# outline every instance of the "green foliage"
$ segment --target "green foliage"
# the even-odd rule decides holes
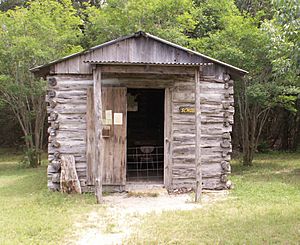
[[[295,0],[281,1],[273,1],[275,12],[274,19],[264,22],[263,27],[264,31],[270,35],[271,41],[268,46],[269,52],[268,56],[272,63],[272,71],[275,79],[282,84],[290,84],[300,87],[300,81],[299,77],[300,71],[300,37],[299,33],[300,29],[300,2]]]
[[[184,34],[193,30],[196,23],[193,17],[195,13],[195,8],[191,0],[167,0],[163,1],[159,0],[129,0],[125,1],[121,0],[108,0],[102,8],[89,7],[86,11],[87,16],[88,14],[88,22],[86,28],[86,42],[88,46],[94,45],[132,33],[141,30],[154,34],[180,44],[186,44],[188,37]]]
[[[260,19],[270,19],[273,17],[274,13],[274,11],[272,7],[272,1],[270,0],[235,0],[235,2],[240,11],[248,13],[252,16],[258,17]]]
[[[243,68],[250,71],[250,76],[258,81],[260,75],[267,73],[266,68],[270,65],[268,60],[266,60],[267,48],[265,44],[268,40],[268,36],[258,28],[257,20],[249,16],[236,15],[234,16],[225,16],[223,20],[227,28],[214,33],[210,33],[209,37],[196,40],[194,44],[194,48],[226,62]]]
[[[27,1],[28,0],[0,0],[0,11],[6,11],[10,9],[12,9],[18,6],[24,6]]]
[[[42,153],[40,152],[36,152],[38,151],[34,148],[26,148],[24,152],[24,154],[22,159],[20,163],[23,167],[28,167],[35,168],[39,166],[39,160],[38,156]]]
[[[39,80],[34,79],[32,75],[29,71],[29,68],[49,61],[56,58],[81,50],[81,48],[78,44],[82,34],[78,27],[81,23],[80,18],[75,15],[76,13],[72,6],[70,1],[65,0],[60,3],[50,0],[44,1],[33,1],[28,4],[27,8],[19,8],[0,13],[0,64],[1,88],[8,93],[13,94],[21,99],[29,94],[35,96],[41,95],[45,90],[44,83]]]
[[[247,115],[261,115],[267,110],[278,106],[295,113],[297,109],[296,100],[299,95],[300,79],[300,48],[299,21],[300,3],[296,0],[143,0],[109,0],[105,1],[97,0],[62,0],[58,1],[50,0],[14,0],[10,1],[2,0],[0,6],[0,37],[0,105],[10,106],[15,114],[21,108],[28,108],[26,115],[18,116],[29,121],[27,128],[34,128],[33,121],[37,118],[39,110],[36,105],[40,108],[45,105],[40,102],[45,92],[45,83],[39,79],[35,79],[27,69],[42,64],[58,58],[104,42],[139,30],[143,30],[171,41],[198,51],[247,70],[251,73],[245,79],[246,86],[236,81],[236,94],[250,111],[253,107],[256,113],[251,112]],[[33,135],[34,140],[34,132],[30,132],[25,135]]]
[[[228,1],[229,0],[194,0],[196,7],[196,16],[197,24],[194,29],[192,33],[190,33],[191,37],[195,38],[208,36],[208,35],[224,29],[226,28],[225,17],[228,16],[233,16],[238,14],[238,10],[232,0]]]
[[[59,2],[50,0],[44,1],[33,1],[28,4],[27,8],[19,8],[1,13],[0,18],[1,27],[0,32],[0,36],[2,41],[0,45],[1,65],[5,65],[8,60],[12,67],[6,67],[6,72],[11,72],[15,71],[16,75],[22,75],[27,72],[28,74],[28,68],[48,61],[80,50],[79,41],[82,34],[78,26],[81,24],[80,18],[76,16],[76,12],[73,8],[71,2],[67,0]]]
[[[42,145],[42,135],[45,116],[45,106],[44,95],[46,91],[45,81],[35,78],[29,69],[33,67],[50,61],[59,57],[67,55],[82,50],[80,43],[82,33],[79,27],[82,23],[81,19],[77,15],[77,11],[74,9],[70,0],[62,0],[58,2],[53,0],[36,0],[27,2],[26,7],[19,7],[0,13],[0,103],[8,105],[18,121],[23,132],[26,148],[26,156],[30,166],[36,166],[39,161],[39,152]]]

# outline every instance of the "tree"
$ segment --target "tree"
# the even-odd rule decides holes
[[[196,8],[196,15],[197,23],[191,33],[188,33],[189,36],[195,39],[202,37],[206,37],[216,32],[223,30],[226,26],[225,17],[238,15],[240,13],[235,5],[233,0],[194,0]]]
[[[297,30],[299,30],[299,18],[296,18],[299,8],[292,4],[284,4],[283,1],[277,8],[277,12],[272,20],[265,19],[262,23],[260,15],[253,17],[247,14],[243,15],[240,14],[226,15],[219,21],[223,23],[223,28],[217,31],[209,32],[207,37],[197,39],[193,41],[194,48],[210,55],[237,66],[241,66],[250,72],[243,81],[238,81],[235,83],[236,107],[237,117],[240,130],[238,135],[241,137],[241,144],[243,152],[243,163],[246,165],[252,165],[253,156],[257,149],[262,132],[269,117],[269,113],[273,108],[280,107],[292,112],[296,112],[295,103],[298,95],[299,77],[299,62],[299,49],[299,45],[297,45],[295,40],[299,37]],[[284,14],[290,13],[287,18],[282,19]],[[293,10],[287,11],[288,8]]]
[[[45,63],[56,58],[81,50],[81,48],[78,44],[82,35],[79,28],[81,22],[80,18],[76,16],[76,12],[70,0],[63,0],[59,2],[52,0],[36,0],[30,2],[26,7],[18,8],[4,12],[0,12],[0,100],[11,108],[21,127],[24,137],[26,148],[26,153],[30,166],[37,166],[40,162],[40,154],[41,150],[46,112],[45,105],[45,81],[36,78],[29,72],[29,68],[41,64]]]
[[[283,132],[278,137],[280,140],[280,147],[285,150],[292,149],[297,149],[297,144],[300,144],[300,96],[300,38],[299,34],[300,26],[300,5],[299,1],[291,0],[287,1],[272,1],[274,12],[274,18],[263,23],[262,27],[266,33],[270,36],[270,42],[268,46],[269,51],[268,56],[272,63],[272,79],[275,81],[279,88],[285,91],[285,93],[280,95],[279,102],[279,107],[276,111],[281,110],[281,113],[275,115],[282,115],[282,126],[279,131]]]
[[[121,0],[108,0],[100,9],[93,6],[89,7],[84,14],[88,15],[85,32],[85,45],[86,47],[94,45],[126,35],[141,30],[148,32],[179,44],[186,45],[188,44],[188,37],[184,34],[194,29],[196,23],[195,18],[195,10],[192,0],[167,0],[163,1],[159,0],[129,0],[125,1]]]
[[[257,17],[261,19],[272,19],[274,13],[274,9],[272,5],[272,1],[270,0],[235,0],[236,5],[239,9],[241,12],[245,12],[249,14],[253,17]]]
[[[24,6],[27,1],[28,3],[28,0],[0,0],[0,11],[9,11],[7,10],[12,9],[16,7]]]

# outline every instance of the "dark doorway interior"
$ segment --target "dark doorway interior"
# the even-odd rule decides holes
[[[164,89],[128,89],[127,92],[127,168],[127,181],[158,182],[163,182],[164,156]]]

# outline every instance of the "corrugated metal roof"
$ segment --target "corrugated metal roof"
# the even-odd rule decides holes
[[[30,71],[35,72],[36,72],[42,69],[66,60],[80,55],[86,54],[96,49],[111,45],[118,42],[134,37],[144,36],[149,38],[149,37],[153,39],[171,46],[185,51],[196,55],[207,59],[215,63],[225,66],[243,74],[247,74],[249,72],[247,71],[239,68],[226,63],[213,58],[192,50],[173,43],[158,37],[142,31],[141,31],[136,32],[136,33],[118,38],[114,40],[106,42],[102,44],[93,47],[87,50],[70,55],[53,61],[47,64],[35,67],[30,69]]]
[[[131,64],[138,65],[161,65],[178,66],[206,66],[213,65],[213,63],[189,63],[171,62],[133,62],[115,61],[110,61],[92,60],[86,60],[83,62],[87,63],[96,64],[104,64],[123,65],[133,65]]]

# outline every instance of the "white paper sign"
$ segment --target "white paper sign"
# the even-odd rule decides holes
[[[105,124],[108,125],[112,125],[112,110],[106,110],[105,113]]]
[[[114,113],[114,125],[122,125],[122,123],[123,113]]]

